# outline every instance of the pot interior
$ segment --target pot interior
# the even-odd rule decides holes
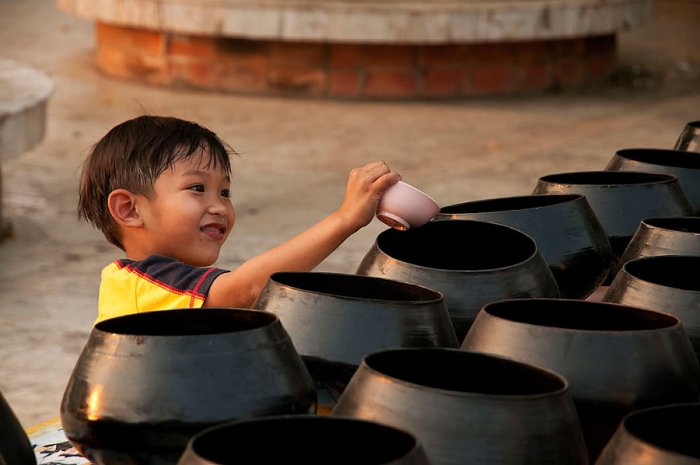
[[[440,213],[445,214],[475,213],[533,209],[556,205],[572,201],[582,197],[580,194],[554,194],[552,195],[532,195],[489,199],[479,200],[456,204],[443,207],[440,209]]]
[[[673,231],[692,233],[700,233],[700,217],[660,217],[656,218],[647,218],[643,220],[644,223],[650,226],[657,228]]]
[[[659,256],[647,257],[628,261],[623,268],[628,274],[641,280],[660,285],[696,292],[700,291],[700,280],[697,279],[697,271],[700,266],[700,256],[695,256],[670,255],[666,256]]]
[[[700,458],[700,443],[697,439],[700,432],[700,404],[678,404],[643,410],[633,413],[624,420],[624,426],[629,433],[645,442],[666,450],[693,457]]]

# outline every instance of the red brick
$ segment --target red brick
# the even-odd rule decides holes
[[[593,81],[593,82],[605,80],[613,71],[616,65],[616,61],[614,57],[602,56],[594,56],[596,55],[587,57],[585,64],[583,80],[588,81]]]
[[[107,46],[116,48],[140,50],[145,53],[156,54],[165,54],[166,35],[159,32],[141,29],[116,26],[100,22],[96,22],[96,38],[98,46]]]
[[[418,58],[417,61],[419,66],[424,67],[431,67],[442,66],[459,65],[464,63],[467,52],[467,46],[463,44],[448,44],[444,45],[426,45],[417,47]]]
[[[589,37],[585,39],[584,46],[586,53],[601,54],[615,53],[617,47],[615,35],[604,35],[602,36]]]
[[[561,59],[553,64],[553,80],[554,84],[563,87],[571,87],[580,84],[583,80],[584,76],[582,62],[577,59]]]
[[[397,97],[418,96],[419,86],[419,79],[416,73],[410,70],[389,71],[381,70],[368,70],[367,73],[363,95],[369,97]]]
[[[549,42],[550,55],[552,60],[563,58],[563,59],[583,56],[585,53],[585,39],[578,38],[576,39],[567,39],[553,40]]]
[[[331,68],[359,68],[362,64],[363,47],[356,44],[330,44],[330,64]]]
[[[513,55],[515,61],[523,63],[545,63],[549,61],[550,50],[546,41],[527,41],[513,44]]]
[[[210,37],[173,35],[170,38],[168,46],[168,54],[172,56],[183,57],[207,58],[212,59],[216,56],[217,47],[216,43],[217,39]]]
[[[269,52],[269,59],[271,63],[285,64],[297,67],[320,67],[324,66],[326,62],[327,48],[325,44],[311,43],[285,42],[274,41],[270,43]]]
[[[489,43],[475,44],[471,45],[467,51],[472,58],[471,62],[482,64],[484,63],[495,64],[509,63],[515,60],[515,50],[512,43],[505,42],[503,43]]]
[[[127,51],[116,48],[103,46],[98,48],[96,59],[99,67],[110,74],[122,77],[142,80],[151,83],[166,84],[171,82],[167,70],[167,63],[164,57],[149,55],[135,51]]]
[[[171,76],[174,81],[190,85],[195,87],[206,88],[211,88],[218,82],[217,75],[218,68],[211,61],[179,60],[173,60],[169,67]]]
[[[549,89],[552,85],[552,75],[551,68],[549,63],[531,63],[527,64],[522,64],[521,67],[522,78],[518,86],[518,91],[543,91]]]
[[[261,92],[267,88],[266,69],[264,66],[229,66],[222,69],[219,75],[219,81],[217,84],[217,88],[224,90],[248,93],[253,92]]]
[[[466,76],[466,70],[462,69],[430,69],[425,72],[423,94],[427,96],[452,96],[459,95],[462,91],[463,86]]]
[[[367,45],[364,50],[365,54],[364,60],[366,68],[397,68],[395,67],[406,68],[413,67],[415,62],[414,57],[414,47],[406,45]]]
[[[353,97],[358,97],[361,95],[363,74],[359,71],[352,71],[332,70],[330,73],[330,95],[336,96]]]
[[[493,94],[513,91],[515,88],[517,69],[511,65],[505,64],[492,64],[490,65],[484,65],[473,69],[471,73],[471,81],[474,91],[478,94]]]
[[[267,84],[269,88],[286,92],[305,93],[314,95],[324,93],[326,89],[327,79],[327,75],[324,70],[315,68],[303,68],[281,67],[276,66],[268,69],[267,76]]]

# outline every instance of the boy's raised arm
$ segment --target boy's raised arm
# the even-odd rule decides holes
[[[384,191],[400,179],[400,174],[391,171],[384,161],[376,161],[352,170],[347,183],[345,195],[340,208],[310,228],[278,246],[251,258],[238,268],[218,277],[212,285],[204,305],[208,307],[251,307],[272,273],[283,271],[311,271],[336,249],[351,235],[369,223],[374,216],[380,198]]]

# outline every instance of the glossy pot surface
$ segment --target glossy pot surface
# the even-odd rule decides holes
[[[700,403],[688,403],[686,404],[671,404],[634,411],[626,416],[601,454],[595,465],[623,465],[634,464],[657,465],[700,465],[700,410]]]
[[[642,219],[657,216],[685,216],[692,215],[692,209],[676,177],[668,174],[635,172],[631,171],[581,171],[551,174],[539,178],[533,194],[567,194],[575,193],[584,195],[608,235],[613,250],[618,258],[624,251]]]
[[[672,314],[679,318],[694,348],[695,353],[700,357],[700,280],[698,280],[698,270],[700,266],[700,256],[670,255],[660,255],[630,260],[625,264],[603,297],[604,301],[639,307]]]
[[[207,308],[147,312],[106,320],[94,327],[70,377],[61,405],[61,422],[68,438],[82,454],[98,465],[121,464],[175,464],[191,436],[209,426],[242,418],[280,414],[303,414],[315,410],[316,395],[311,377],[278,318],[271,313],[231,308]]]
[[[535,195],[484,199],[446,206],[441,208],[435,219],[472,220],[492,222],[512,227],[525,233],[534,239],[542,256],[549,266],[556,280],[562,297],[569,298],[586,298],[600,286],[610,270],[614,260],[613,252],[606,233],[584,196],[579,194]]]
[[[700,121],[691,121],[686,124],[680,134],[674,146],[674,150],[679,150],[691,152],[700,152]]]
[[[669,174],[677,177],[678,181],[692,208],[692,214],[700,215],[700,154],[692,154],[684,151],[649,148],[619,149],[609,162],[605,169],[611,171],[633,171]]]
[[[381,278],[338,273],[312,272],[281,272],[272,275],[255,303],[254,308],[273,313],[278,316],[289,334],[297,351],[303,358],[316,383],[319,394],[319,410],[328,413],[364,356],[368,353],[388,348],[409,347],[459,347],[458,341],[442,294],[437,291],[414,284]]]
[[[619,261],[614,272],[615,276],[626,262],[631,260],[648,256],[671,255],[689,255],[700,256],[700,217],[692,216],[681,216],[677,217],[656,217],[643,219]]]
[[[278,416],[227,423],[213,427],[199,433],[191,439],[178,465],[221,465],[232,464],[247,465],[288,463],[292,464],[319,465],[429,465],[427,457],[420,443],[414,435],[402,429],[370,421],[354,418],[297,415],[293,416]]]
[[[481,306],[488,302],[511,297],[559,297],[559,292],[554,276],[538,250],[535,241],[524,233],[513,228],[489,222],[465,220],[431,221],[422,227],[406,231],[386,230],[381,233],[358,267],[357,274],[386,278],[418,284],[442,292],[458,339],[462,340]]]
[[[587,460],[583,439],[566,380],[551,371],[494,355],[455,349],[433,348],[429,349],[394,349],[369,354],[363,361],[333,411],[333,415],[358,417],[392,425],[412,432],[423,445],[431,462],[437,465],[477,463],[482,464],[586,464]]]
[[[480,312],[462,345],[463,349],[476,350],[508,357],[555,371],[567,379],[581,422],[592,462],[611,437],[624,414],[636,409],[665,403],[696,401],[700,392],[700,368],[687,335],[677,317],[640,308],[608,303],[567,299],[513,299],[487,304]]]
[[[27,434],[20,423],[9,404],[0,391],[0,465],[4,462],[8,465],[36,465],[36,458]]]

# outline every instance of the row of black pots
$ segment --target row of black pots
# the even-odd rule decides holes
[[[0,465],[36,465],[36,459],[28,437],[25,432],[11,407],[0,391]]]
[[[426,347],[384,349],[365,355],[333,408],[332,415],[375,421],[414,434],[432,464],[481,463],[489,464],[564,463],[582,464],[591,463],[625,413],[641,408],[670,403],[697,401],[700,387],[700,368],[678,319],[670,315],[608,303],[561,299],[511,299],[485,305],[460,348]],[[105,321],[95,327],[72,375],[60,411],[66,435],[84,455],[97,464],[174,464],[181,456],[190,438],[205,429],[238,420],[285,415],[307,415],[314,412],[314,385],[278,318],[270,312],[229,309],[209,309],[205,311],[177,310],[139,314]],[[232,440],[217,446],[216,454],[237,453]]]

